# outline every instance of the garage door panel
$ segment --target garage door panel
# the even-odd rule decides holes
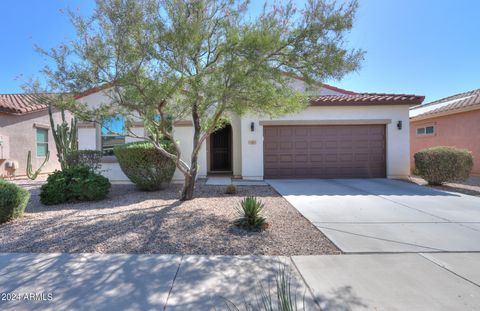
[[[310,127],[309,129],[308,127],[308,132],[311,137],[319,137],[323,136],[325,129],[321,127]]]
[[[326,154],[324,158],[325,160],[325,162],[337,162],[338,158],[337,159],[337,154]]]
[[[272,163],[274,164],[278,162],[278,158],[277,155],[272,155],[268,154],[270,155],[265,155],[264,160],[265,163]]]
[[[264,145],[264,149],[267,150],[271,150],[276,151],[278,147],[278,145],[276,141],[268,141],[268,142],[266,141]]]
[[[279,148],[281,151],[284,150],[290,150],[294,151],[292,150],[293,148],[293,142],[285,141],[283,142],[281,142]]]
[[[264,127],[264,137],[276,137],[278,136],[277,129],[276,127]]]
[[[336,150],[338,147],[338,141],[327,141],[324,143],[324,147],[326,150],[331,149]]]
[[[308,147],[308,142],[306,141],[297,141],[296,143],[295,141],[295,146],[296,150],[303,149],[307,149]]]
[[[368,140],[356,140],[352,141],[352,148],[359,149],[368,149]]]
[[[299,127],[295,128],[295,136],[298,137],[303,137],[308,135],[308,128],[302,127]]]
[[[264,126],[264,172],[265,178],[326,178],[385,177],[386,166],[385,155],[385,125],[341,125],[337,126],[325,125],[323,126]]]
[[[295,163],[297,164],[304,163],[308,163],[308,155],[304,154],[300,155],[295,155]]]
[[[313,162],[323,162],[323,155],[321,154],[310,154],[310,161]]]
[[[292,163],[293,161],[293,156],[291,155],[280,155],[279,158],[279,162],[286,163]]]
[[[352,163],[354,157],[353,154],[340,154],[338,158],[339,158],[339,161],[346,163]]]
[[[293,133],[294,129],[295,128],[289,127],[281,127],[279,130],[280,133],[279,133],[281,137],[291,137]]]

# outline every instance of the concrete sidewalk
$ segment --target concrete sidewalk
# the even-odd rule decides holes
[[[480,310],[480,253],[429,253],[427,254],[382,254],[326,256],[308,256],[292,257],[293,261],[312,291],[322,310],[377,310],[394,311],[398,310],[421,311],[427,311]]]
[[[318,310],[317,306],[288,257],[236,256],[196,256],[162,255],[90,254],[0,254],[0,296],[0,310],[199,310],[229,310],[226,304],[227,300],[233,302],[242,309],[245,302],[256,303],[259,293],[259,282],[266,288],[275,288],[275,278],[278,270],[282,265],[291,271],[292,281],[292,291],[297,295],[300,303],[304,294],[306,310]]]
[[[156,255],[69,254],[0,254],[0,310],[228,310],[225,301],[230,300],[244,310],[243,302],[256,302],[259,282],[268,288],[268,284],[275,288],[275,273],[282,264],[291,269],[293,278],[292,286],[299,300],[305,295],[306,310],[480,310],[480,253],[423,254],[389,254],[277,257],[247,256],[192,256]]]

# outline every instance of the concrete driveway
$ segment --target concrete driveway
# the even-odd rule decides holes
[[[345,253],[394,252],[439,252],[480,251],[480,198],[456,193],[452,193],[419,186],[403,181],[383,179],[335,179],[329,180],[306,179],[302,180],[268,180],[270,184]]]

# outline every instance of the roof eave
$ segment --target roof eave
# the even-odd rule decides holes
[[[423,101],[423,97],[420,98],[407,100],[382,100],[378,101],[358,100],[349,100],[341,101],[343,100],[323,101],[317,101],[311,100],[310,103],[311,106],[396,106],[400,105],[409,106],[414,106],[419,104]]]
[[[46,111],[49,108],[47,107],[41,107],[43,108],[35,109],[14,109],[4,108],[0,108],[0,113],[8,114],[11,115],[16,116],[25,115],[38,112]]]
[[[478,105],[474,105],[461,108],[453,109],[446,110],[437,112],[427,113],[413,117],[409,117],[411,122],[425,120],[440,117],[452,115],[467,112],[476,110],[480,110],[480,104],[476,104]]]

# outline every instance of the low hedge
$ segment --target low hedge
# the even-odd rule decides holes
[[[427,148],[415,153],[414,157],[415,163],[415,172],[424,179],[431,185],[439,185],[445,182],[465,181],[469,176],[473,166],[473,158],[469,150],[439,146],[439,147]]]
[[[24,213],[25,209],[30,197],[30,193],[26,190],[12,183],[0,179],[0,223],[16,218],[20,216]]]
[[[114,153],[122,170],[131,181],[136,184],[139,189],[146,191],[152,191],[162,189],[166,184],[170,183],[176,168],[175,163],[169,158],[164,155],[149,142],[134,142],[114,147]],[[166,141],[162,143],[164,148],[170,152],[174,150],[170,142]]]
[[[66,161],[67,161],[68,167],[85,166],[96,172],[100,171],[101,165],[102,151],[96,150],[77,150],[68,154]]]
[[[56,171],[48,177],[46,184],[42,185],[40,195],[40,201],[46,205],[53,205],[71,201],[97,201],[105,198],[109,192],[111,185],[107,178],[94,172],[86,166],[77,166],[60,171]]]

